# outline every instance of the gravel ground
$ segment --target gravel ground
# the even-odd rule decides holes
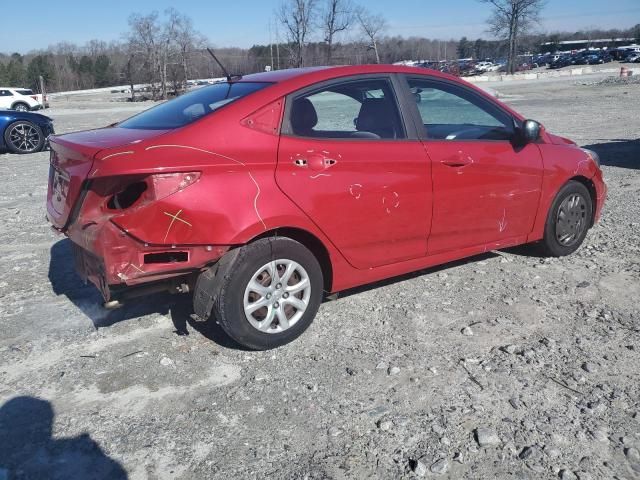
[[[101,309],[98,291],[82,284],[73,272],[68,241],[52,233],[44,219],[48,153],[20,156],[0,154],[0,241],[3,251],[0,261],[0,479],[47,478],[163,479],[228,478],[325,479],[399,478],[640,479],[640,84],[590,81],[586,78],[490,85],[504,101],[560,134],[600,152],[610,193],[602,219],[576,254],[562,259],[539,258],[522,249],[495,252],[352,291],[322,305],[316,321],[298,341],[274,351],[251,352],[238,349],[214,324],[193,322],[188,297],[157,296],[110,313]],[[59,132],[106,125],[148,106],[109,102],[106,98],[55,99],[50,112]]]

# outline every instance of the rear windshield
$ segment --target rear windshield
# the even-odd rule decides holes
[[[248,82],[230,83],[224,82],[201,88],[145,111],[118,124],[119,127],[133,129],[156,129],[160,130],[180,128],[238,99],[269,86],[271,83],[262,83]]]

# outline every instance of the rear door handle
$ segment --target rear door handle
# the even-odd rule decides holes
[[[312,170],[318,171],[323,170],[337,163],[336,159],[329,158],[319,154],[312,154],[307,158],[297,158],[294,162],[295,165],[299,167],[308,167]]]

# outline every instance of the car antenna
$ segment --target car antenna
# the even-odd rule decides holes
[[[226,69],[216,56],[211,49],[212,48],[206,47],[207,50],[214,60],[216,62],[223,72],[228,82],[230,83],[235,79],[239,79],[243,77],[240,75],[234,75],[232,76]]]

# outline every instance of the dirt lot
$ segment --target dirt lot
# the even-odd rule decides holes
[[[568,259],[544,259],[522,250],[500,251],[363,288],[322,305],[315,323],[297,342],[272,352],[251,352],[236,348],[215,325],[193,322],[189,298],[158,296],[110,313],[101,309],[98,291],[82,284],[73,271],[68,241],[51,233],[44,216],[49,154],[19,156],[0,154],[0,245],[0,479],[47,478],[162,479],[229,478],[324,479],[401,478],[640,479],[640,83],[594,85],[601,77],[587,77],[491,85],[507,103],[556,132],[600,152],[610,192],[601,223],[591,231],[584,246]],[[148,106],[108,102],[108,98],[81,97],[55,100],[50,111],[59,132],[103,126]]]

